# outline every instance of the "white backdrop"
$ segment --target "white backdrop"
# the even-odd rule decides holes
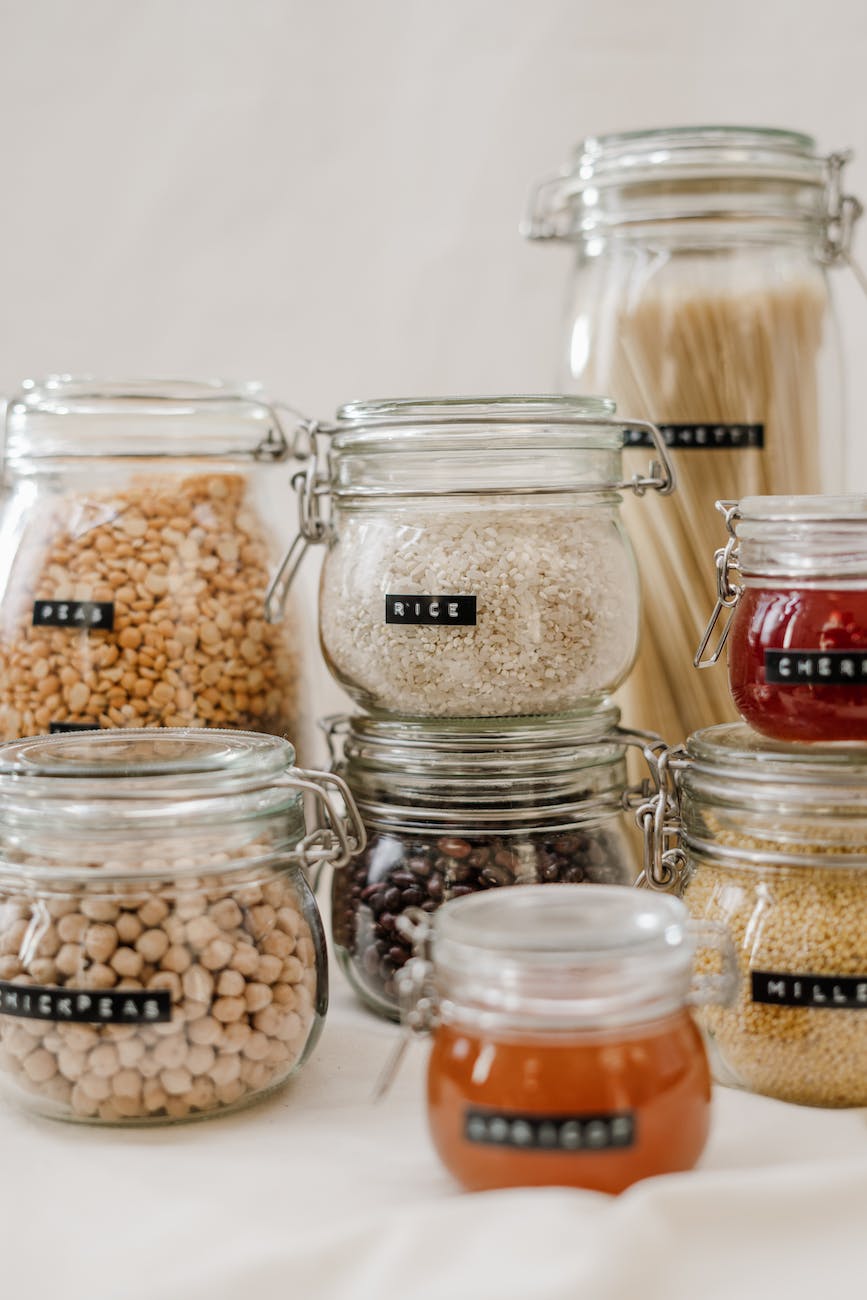
[[[862,0],[653,0],[341,0],[1,0],[0,124],[5,192],[0,211],[3,319],[0,391],[50,369],[104,374],[255,377],[308,412],[327,416],[341,400],[357,396],[549,389],[554,381],[568,251],[524,244],[516,230],[532,181],[558,168],[578,136],[615,129],[706,121],[784,125],[813,132],[823,148],[854,147],[850,187],[867,197],[867,8]],[[836,277],[850,363],[849,485],[867,486],[867,442],[862,435],[867,391],[867,304],[844,271]],[[337,702],[322,673],[317,707]]]

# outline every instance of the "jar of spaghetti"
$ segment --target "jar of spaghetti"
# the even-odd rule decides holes
[[[0,740],[70,730],[154,727],[217,727],[288,735],[298,743],[302,638],[295,608],[278,626],[265,623],[263,601],[271,570],[286,542],[276,489],[293,452],[294,430],[284,430],[280,413],[255,384],[146,380],[111,382],[60,375],[26,383],[8,404],[0,520],[5,558],[0,579]]]
[[[707,1035],[717,1080],[789,1102],[822,1107],[867,1106],[867,750],[859,747],[790,745],[765,739],[742,723],[712,727],[691,735],[684,749],[661,758],[661,769],[671,768],[675,777],[674,804],[665,818],[648,817],[662,832],[661,854],[653,850],[650,883],[679,890],[693,918],[725,925],[733,937],[741,977],[736,997],[728,1006],[703,1006],[697,1015]]]
[[[835,269],[852,263],[852,232],[862,204],[845,187],[846,152],[826,154],[811,136],[794,131],[716,124],[632,131],[581,139],[560,172],[536,188],[524,230],[530,238],[565,246],[561,387],[567,391],[608,393],[625,409],[656,422],[663,429],[678,476],[677,496],[636,512],[627,500],[623,514],[636,545],[642,579],[658,598],[643,605],[640,654],[621,698],[634,725],[680,740],[696,729],[734,717],[725,684],[710,675],[683,677],[701,629],[705,582],[699,557],[714,541],[710,510],[715,500],[757,494],[841,491],[842,367],[832,292]]]
[[[749,497],[736,504],[720,502],[729,532],[728,546],[717,554],[718,602],[696,657],[697,667],[708,667],[717,661],[725,644],[728,648],[728,670],[732,698],[743,718],[761,733],[779,740],[803,742],[867,741],[867,499],[858,496]],[[725,612],[727,621],[714,649],[703,659],[718,619]]]
[[[481,1190],[514,1186],[565,1185],[616,1193],[642,1178],[692,1168],[705,1146],[710,1116],[710,1076],[702,1040],[689,1008],[692,1002],[729,998],[732,987],[731,956],[723,927],[702,925],[700,937],[691,931],[685,907],[675,898],[608,886],[579,889],[554,885],[483,893],[453,900],[415,925],[418,956],[401,970],[401,1008],[410,1027],[432,1033],[427,1089],[429,1127],[440,1160],[467,1190]],[[724,970],[715,974],[694,975],[696,941],[721,953]]]
[[[645,786],[627,785],[626,754],[629,745],[642,749],[650,772],[646,788],[655,789],[655,749],[662,747],[658,738],[632,733],[619,726],[619,710],[609,703],[597,710],[545,718],[432,720],[361,715],[326,720],[335,768],[352,791],[367,831],[367,846],[333,876],[331,902],[332,931],[338,959],[360,999],[381,1014],[398,1017],[396,975],[412,955],[411,943],[400,926],[402,916],[419,908],[429,914],[450,898],[517,885],[550,883],[631,885],[639,869],[629,836],[627,806],[647,796]]]
[[[341,407],[335,425],[319,427],[329,435],[327,462],[295,476],[300,496],[300,532],[268,601],[274,618],[306,544],[326,542],[319,601],[320,640],[326,662],[338,681],[363,708],[411,716],[466,717],[554,714],[598,703],[626,677],[636,652],[639,594],[632,547],[619,519],[623,493],[673,490],[665,448],[654,427],[615,417],[613,404],[603,398],[531,397],[362,401]],[[659,457],[632,479],[623,478],[621,463],[626,430],[641,427]]]

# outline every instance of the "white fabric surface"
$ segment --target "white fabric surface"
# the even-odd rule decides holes
[[[464,1300],[817,1300],[867,1295],[867,1111],[821,1112],[718,1089],[711,1141],[697,1172],[645,1181],[618,1198],[563,1189],[463,1195],[441,1168],[427,1139],[423,1104],[426,1045],[414,1045],[388,1098],[374,1107],[369,1094],[398,1031],[357,1008],[341,976],[335,973],[332,1007],[317,1051],[296,1081],[270,1101],[236,1116],[155,1130],[106,1130],[40,1121],[0,1107],[3,1172],[0,1208],[1,1296],[15,1300],[283,1300],[304,1295],[322,1300]]]

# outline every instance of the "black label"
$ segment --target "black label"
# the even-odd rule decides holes
[[[114,603],[110,602],[42,600],[34,602],[32,624],[36,627],[53,627],[108,630],[112,630],[114,625]]]
[[[867,683],[867,652],[841,650],[827,651],[806,649],[794,651],[764,650],[765,681],[770,684],[791,685],[803,684],[835,686]]]
[[[49,725],[49,734],[62,734],[74,732],[78,732],[91,731],[100,729],[97,723],[82,723],[82,724],[58,722],[51,722]]]
[[[580,1115],[540,1115],[468,1108],[464,1118],[464,1136],[467,1141],[477,1144],[526,1150],[545,1150],[555,1152],[598,1151],[627,1148],[634,1145],[636,1137],[635,1115],[630,1111]]]
[[[752,1002],[761,1004],[832,1009],[867,1009],[867,975],[842,977],[808,974],[776,973],[760,971],[753,971],[751,976],[752,986]]]
[[[476,612],[477,597],[473,595],[439,595],[435,596],[411,594],[407,595],[386,595],[385,620],[387,624],[424,625],[475,626],[477,621]]]
[[[167,1022],[171,1021],[171,996],[169,990],[90,990],[17,984],[0,980],[0,1013],[30,1019],[72,1023],[137,1024]]]
[[[762,449],[764,445],[764,424],[694,424],[657,424],[667,447],[678,450],[695,449],[705,450],[714,449]],[[624,430],[624,448],[653,447],[653,442],[649,431],[641,429]]]

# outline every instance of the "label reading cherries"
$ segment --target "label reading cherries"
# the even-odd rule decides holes
[[[806,649],[793,651],[765,650],[764,655],[765,681],[770,684],[795,686],[803,684],[832,686],[862,684],[867,684],[867,652],[848,650],[817,650]]]

